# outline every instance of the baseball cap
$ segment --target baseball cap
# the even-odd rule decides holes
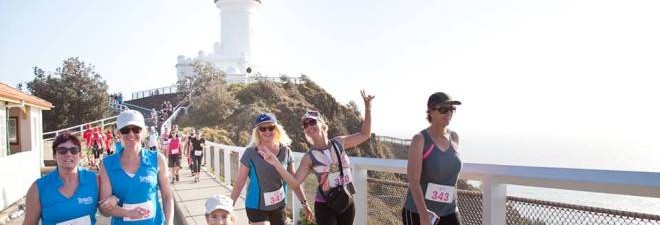
[[[226,211],[229,213],[233,213],[233,206],[232,202],[233,202],[229,197],[222,195],[217,195],[217,194],[212,196],[207,199],[205,204],[206,214],[210,214],[214,211],[218,209],[221,209]]]
[[[320,112],[319,111],[315,111],[311,110],[310,111],[306,111],[304,115],[301,117],[301,121],[303,121],[303,122],[307,119],[313,119],[319,121],[323,121],[323,119]]]
[[[463,104],[460,101],[454,100],[447,94],[443,92],[436,92],[430,96],[427,102],[427,107],[430,108],[434,106],[439,104],[448,105],[459,105]]]
[[[276,119],[275,115],[274,115],[270,113],[261,113],[256,117],[255,121],[255,125],[257,126],[263,123],[271,122],[272,123],[277,123],[277,119]]]
[[[145,130],[145,124],[143,115],[139,112],[134,110],[125,110],[118,115],[117,122],[117,129],[121,129],[129,125],[132,125],[140,127]]]

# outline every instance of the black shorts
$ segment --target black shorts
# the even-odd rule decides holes
[[[92,149],[93,155],[94,153],[94,158],[97,159],[99,159],[102,152],[102,149],[97,147],[96,147]]]
[[[419,214],[410,211],[403,207],[402,212],[402,221],[404,225],[419,225],[420,221]],[[460,217],[457,213],[453,213],[445,216],[440,216],[440,221],[435,224],[437,225],[461,225],[460,218]]]
[[[175,155],[170,155],[168,158],[168,167],[176,167],[174,166],[180,167],[180,163],[181,155],[179,154],[173,154]]]
[[[266,211],[246,208],[246,213],[248,218],[251,223],[269,221],[271,225],[285,225],[287,218],[286,214],[285,207],[271,211]]]

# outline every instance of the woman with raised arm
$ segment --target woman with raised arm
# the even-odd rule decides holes
[[[99,190],[98,189],[98,180],[96,174],[78,166],[82,158],[81,145],[77,137],[67,132],[58,135],[54,140],[52,147],[53,157],[58,165],[54,171],[38,179],[32,184],[26,196],[26,214],[22,225],[36,225],[40,222],[44,225],[67,224],[96,224],[96,219],[97,203]]]
[[[328,138],[328,125],[319,111],[308,111],[302,116],[301,121],[304,131],[306,140],[312,144],[310,151],[306,153],[301,162],[299,168],[294,177],[291,173],[283,169],[283,165],[274,159],[274,154],[266,151],[258,151],[270,163],[275,166],[278,172],[292,185],[297,185],[302,184],[310,172],[315,173],[319,184],[315,200],[315,216],[317,225],[348,225],[353,224],[355,213],[355,209],[352,201],[348,201],[346,205],[340,209],[330,206],[329,202],[333,202],[331,190],[341,186],[345,187],[351,196],[356,192],[352,182],[349,158],[344,150],[358,145],[369,139],[371,132],[371,102],[374,96],[366,94],[364,90],[361,93],[364,103],[365,109],[364,121],[361,131],[350,135]],[[307,202],[303,200],[302,204],[307,206]],[[339,164],[342,167],[340,171]]]
[[[409,187],[404,207],[402,211],[402,220],[404,225],[429,225],[433,224],[452,225],[460,224],[457,207],[457,197],[456,186],[459,173],[462,167],[462,163],[457,152],[459,141],[458,133],[447,129],[456,109],[455,105],[461,105],[460,101],[453,100],[450,96],[442,92],[438,92],[431,95],[428,100],[426,113],[430,126],[414,136],[409,148],[407,170],[407,175]]]
[[[294,173],[292,150],[289,147],[291,140],[281,125],[277,123],[277,119],[273,114],[267,113],[261,113],[256,118],[255,127],[252,131],[251,139],[249,144],[240,160],[241,164],[240,163],[236,184],[231,194],[234,204],[244,187],[248,179],[249,183],[245,201],[246,213],[251,224],[261,224],[282,225],[286,224],[287,217],[285,209],[286,201],[286,195],[288,186],[272,165],[265,161],[257,152],[270,152],[273,161],[277,161],[287,172]],[[299,199],[305,199],[305,196],[301,189],[299,184],[292,185],[295,193]],[[309,220],[312,215],[311,209],[305,205],[305,213]],[[282,165],[286,165],[285,169]]]
[[[167,161],[163,154],[140,147],[145,135],[145,124],[142,114],[134,110],[125,110],[118,115],[117,125],[124,148],[121,152],[112,155],[103,159],[100,169],[100,207],[102,214],[112,216],[111,225],[132,224],[153,224],[160,225],[164,224],[173,225],[173,196],[171,187],[168,181]],[[116,207],[107,202],[119,202]],[[161,194],[159,199],[159,190]]]

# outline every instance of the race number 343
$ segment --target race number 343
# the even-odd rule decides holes
[[[439,185],[437,184],[429,183],[425,194],[425,198],[428,200],[445,203],[449,203],[453,202],[454,198],[455,188],[452,186]]]

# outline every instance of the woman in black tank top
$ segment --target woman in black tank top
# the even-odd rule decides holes
[[[430,126],[413,137],[408,154],[407,175],[409,189],[402,212],[402,221],[404,225],[460,224],[456,207],[456,182],[461,166],[461,162],[455,151],[459,142],[458,135],[454,132],[447,129],[456,109],[455,105],[461,105],[460,101],[453,100],[449,95],[438,91],[430,96],[427,103],[427,119],[430,123]],[[425,164],[425,160],[431,161]]]

